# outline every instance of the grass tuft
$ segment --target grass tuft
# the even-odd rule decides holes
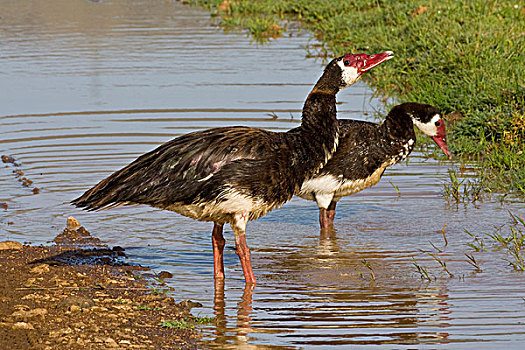
[[[392,182],[390,180],[389,182],[392,186],[396,192],[398,196],[401,196],[401,193],[399,187]]]
[[[482,199],[483,194],[487,192],[487,190],[480,178],[469,179],[465,178],[460,180],[460,176],[455,168],[448,169],[449,180],[443,184],[444,194],[446,198],[456,204],[470,202],[474,203]]]
[[[514,270],[522,272],[525,272],[525,221],[522,216],[517,216],[509,212],[513,222],[510,228],[510,232],[506,235],[502,233],[503,227],[496,228],[495,232],[485,233],[483,234],[489,238],[489,242],[492,243],[492,248],[497,249],[504,249],[507,253],[507,258],[505,259]],[[485,241],[481,238],[467,231],[465,232],[474,238],[474,242],[468,245],[476,251],[487,251]],[[472,256],[472,259],[467,255],[470,260],[475,263]]]
[[[364,258],[361,262],[364,266],[370,270],[370,273],[372,281],[375,281],[376,279],[375,273],[373,268],[369,261],[368,261],[365,259]]]
[[[216,319],[215,317],[203,316],[204,317],[198,316],[191,316],[191,319],[194,323],[199,324],[207,324],[214,323]]]
[[[483,271],[480,266],[478,262],[476,260],[473,254],[469,254],[471,255],[465,253],[465,255],[468,259],[467,262],[474,267],[476,272],[481,272]]]
[[[431,277],[430,277],[426,268],[418,264],[415,258],[411,258],[413,259],[413,263],[419,273],[421,277],[421,279],[425,279],[430,282],[432,281]]]
[[[158,324],[160,327],[174,329],[194,329],[195,327],[191,324],[187,322],[184,320],[176,321],[178,320],[169,320]]]

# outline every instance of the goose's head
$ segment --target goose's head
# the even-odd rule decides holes
[[[415,126],[424,134],[432,138],[434,141],[447,156],[451,159],[451,155],[446,140],[446,132],[445,123],[441,113],[437,107],[431,105],[409,102],[397,106],[390,112],[399,113],[403,113],[410,116]]]
[[[384,62],[394,57],[392,51],[387,51],[379,54],[370,55],[363,53],[353,54],[349,54],[339,57],[334,60],[341,71],[341,88],[347,87],[355,83],[360,77],[364,73]]]

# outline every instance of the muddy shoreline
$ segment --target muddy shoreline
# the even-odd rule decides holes
[[[41,246],[23,245],[19,242],[9,241],[0,242],[0,349],[107,349],[111,348],[126,349],[197,349],[200,333],[196,327],[196,318],[190,314],[191,307],[199,305],[190,301],[176,302],[173,298],[166,296],[166,290],[156,286],[149,269],[127,263],[124,250],[119,247],[109,248],[79,225],[75,219],[69,217],[67,227],[49,245]]]

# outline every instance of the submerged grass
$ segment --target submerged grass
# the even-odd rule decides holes
[[[425,279],[430,282],[432,281],[432,279],[429,274],[426,268],[418,264],[415,258],[413,256],[413,264],[420,275],[421,279]]]
[[[489,244],[491,248],[498,250],[504,250],[507,254],[507,258],[505,259],[512,268],[517,271],[525,272],[525,220],[522,216],[517,216],[509,212],[510,216],[513,221],[509,228],[511,231],[506,234],[503,233],[503,226],[495,229],[494,232],[484,233],[483,234],[487,239],[488,243],[482,238],[466,231],[470,236],[474,238],[474,242],[468,245],[476,251],[486,251]],[[471,256],[467,255],[470,261],[470,264],[481,270],[472,255]]]
[[[456,204],[470,202],[474,203],[480,200],[485,192],[490,191],[485,188],[482,182],[483,175],[477,178],[461,178],[461,176],[455,168],[449,168],[448,173],[449,177],[448,181],[443,184],[444,194],[446,198]]]
[[[220,18],[223,26],[246,28],[255,38],[262,40],[281,35],[287,28],[288,20],[298,20],[322,42],[321,46],[308,48],[310,55],[323,57],[358,51],[375,52],[393,50],[397,57],[366,76],[385,97],[394,97],[397,102],[414,101],[436,105],[456,120],[450,131],[449,143],[455,155],[479,161],[481,165],[478,170],[485,187],[495,191],[507,190],[525,194],[525,156],[523,152],[525,140],[525,5],[523,1],[472,0],[468,2],[456,0],[395,1],[373,0],[192,0],[188,1],[205,7]]]

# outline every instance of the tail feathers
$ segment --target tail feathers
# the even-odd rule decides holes
[[[79,197],[70,202],[77,207],[83,208],[89,211],[93,211],[118,206],[125,203],[120,201],[119,194],[123,194],[120,188],[119,190],[118,186],[108,186],[111,178],[111,177],[102,181]]]
[[[145,171],[155,160],[156,150],[143,155],[127,166],[117,171],[87,191],[81,196],[71,201],[72,205],[91,211],[99,210],[124,204],[129,204],[133,202],[132,198],[141,190],[142,182],[141,180],[144,176]]]

